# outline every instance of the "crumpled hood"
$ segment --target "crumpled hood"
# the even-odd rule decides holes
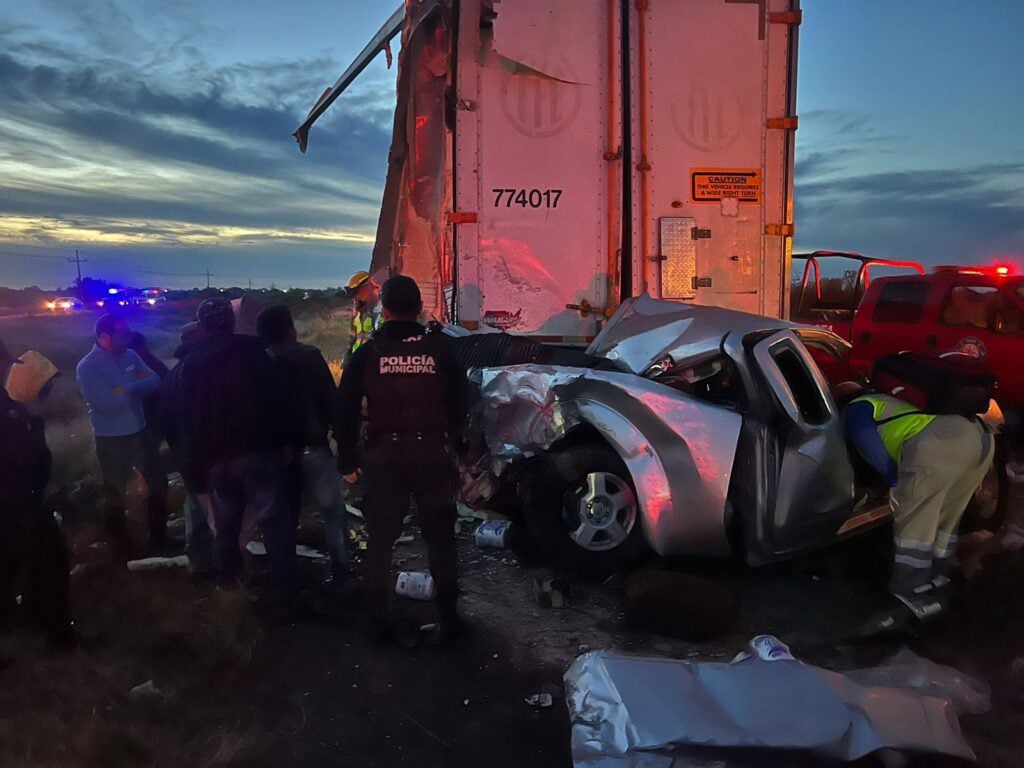
[[[624,301],[604,328],[587,349],[588,354],[607,358],[623,371],[643,375],[652,364],[668,354],[677,363],[707,355],[719,349],[725,336],[734,332],[744,335],[757,331],[778,330],[793,327],[792,323],[772,318],[720,308],[657,299],[646,294]]]

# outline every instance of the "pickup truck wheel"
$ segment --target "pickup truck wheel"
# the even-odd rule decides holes
[[[639,556],[645,548],[641,527],[639,503],[626,466],[611,449],[601,446],[584,445],[570,448],[552,455],[549,463],[528,487],[524,505],[524,514],[528,530],[549,562],[574,573],[587,576],[604,576],[622,569]]]

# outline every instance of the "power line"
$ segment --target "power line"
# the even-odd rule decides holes
[[[79,299],[84,299],[82,288],[82,284],[81,263],[88,263],[88,259],[81,259],[79,253],[78,249],[75,249],[75,259],[67,258],[68,263],[75,263],[77,270],[77,278],[76,285]]]

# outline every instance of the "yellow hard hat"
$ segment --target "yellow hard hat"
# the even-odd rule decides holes
[[[351,292],[357,291],[360,288],[371,278],[368,272],[364,270],[361,270],[356,272],[350,277],[346,286],[347,290]]]

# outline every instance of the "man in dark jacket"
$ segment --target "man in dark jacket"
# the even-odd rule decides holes
[[[46,443],[43,420],[9,397],[5,385],[11,366],[19,363],[0,341],[0,628],[11,621],[17,609],[16,596],[21,595],[21,609],[46,631],[51,645],[64,649],[74,647],[76,639],[70,614],[69,591],[69,556],[60,530],[52,515],[46,512],[43,505],[44,491],[49,480],[52,458]]]
[[[287,476],[289,501],[293,518],[297,521],[304,501],[315,505],[323,518],[327,551],[331,559],[332,576],[339,586],[343,583],[348,573],[348,533],[338,477],[328,438],[336,389],[333,377],[322,354],[316,347],[298,342],[294,321],[287,306],[278,305],[262,310],[257,319],[257,330],[270,355],[286,381],[293,406],[292,448],[295,454]]]
[[[203,331],[197,322],[191,322],[182,327],[180,334],[180,343],[173,353],[178,363],[162,377],[159,395],[159,414],[156,422],[169,447],[176,466],[183,474],[183,479],[187,495],[185,505],[185,553],[189,560],[189,571],[196,576],[206,576],[215,572],[214,557],[214,538],[208,520],[212,513],[209,494],[199,490],[186,470],[188,461],[184,446],[183,431],[184,415],[181,411],[181,377],[184,359],[204,337]]]
[[[369,492],[367,522],[369,539],[365,578],[375,638],[387,640],[395,630],[388,616],[389,575],[393,546],[402,529],[403,521],[414,499],[437,593],[440,617],[436,640],[443,642],[454,638],[463,627],[457,611],[457,562],[454,534],[457,470],[454,449],[461,445],[466,408],[466,378],[443,334],[429,334],[417,320],[423,306],[417,284],[406,275],[389,278],[381,290],[385,325],[354,353],[344,373],[337,400],[335,435],[338,445],[338,467],[347,482],[355,482],[360,472],[365,470]],[[362,399],[367,401],[365,460],[360,462],[358,451]]]
[[[185,459],[184,474],[196,492],[209,491],[216,531],[216,564],[220,582],[235,583],[243,565],[238,541],[247,505],[261,526],[275,586],[288,593],[295,588],[295,540],[284,491],[283,465],[287,449],[283,388],[259,338],[234,333],[234,317],[230,302],[217,296],[200,303],[196,318],[206,336],[182,362],[179,409],[182,416],[182,447]]]

